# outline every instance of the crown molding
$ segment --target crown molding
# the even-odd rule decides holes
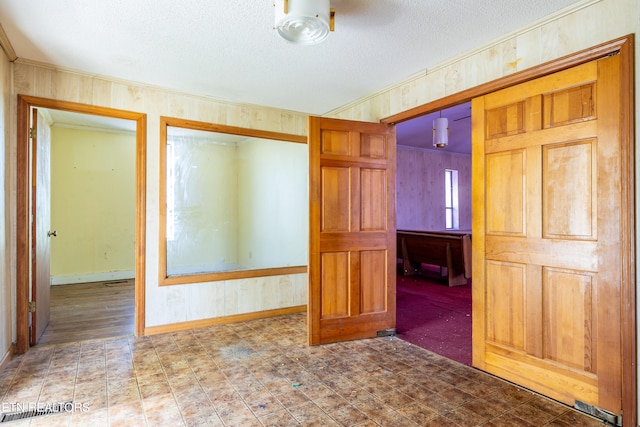
[[[18,58],[10,42],[6,33],[0,24],[0,46],[7,56],[10,62],[13,62],[18,59]]]

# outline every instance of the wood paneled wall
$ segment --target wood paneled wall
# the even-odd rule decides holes
[[[498,38],[489,43],[470,50],[439,64],[425,64],[426,69],[403,81],[332,111],[326,116],[344,119],[370,121],[374,122],[448,96],[544,63],[632,33],[640,33],[639,11],[640,7],[637,0],[586,0],[577,3],[550,16]],[[636,100],[640,91],[640,85],[636,85]],[[640,49],[636,47],[637,56]]]
[[[5,353],[15,315],[12,308],[15,261],[15,216],[12,210],[15,205],[15,169],[16,129],[15,95],[21,94],[147,113],[147,188],[146,295],[146,326],[162,325],[306,303],[306,274],[271,278],[205,283],[183,286],[157,287],[158,256],[159,198],[159,117],[165,116],[301,135],[307,134],[307,115],[265,107],[235,104],[92,75],[83,74],[18,60],[11,65],[3,53],[0,58],[2,125],[0,156],[0,174],[3,178],[4,199],[0,199],[0,269],[0,356]],[[562,11],[550,18],[509,34],[443,63],[429,68],[411,78],[345,106],[326,115],[333,117],[373,122],[447,96],[627,34],[640,32],[637,0],[589,0],[577,3],[574,9]],[[398,183],[398,190],[409,184]]]

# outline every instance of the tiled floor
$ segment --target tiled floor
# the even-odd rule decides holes
[[[603,426],[600,422],[539,396],[395,338],[379,338],[313,347],[306,346],[306,314],[300,314],[147,337],[112,339],[33,348],[24,355],[14,358],[0,375],[0,395],[3,413],[38,404],[46,408],[57,402],[73,401],[67,408],[74,410],[5,423],[11,427],[28,425],[35,426],[273,426],[476,426]]]

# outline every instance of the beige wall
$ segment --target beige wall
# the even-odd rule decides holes
[[[471,230],[471,156],[449,154],[432,150],[422,150],[399,146],[397,152],[396,203],[397,215],[397,228],[403,230],[445,230],[445,192],[444,173],[445,169],[453,169],[458,171],[459,230]]]
[[[135,253],[135,134],[53,126],[51,134],[51,227],[57,231],[57,237],[51,240],[51,275],[53,285],[118,279],[134,277]]]
[[[12,214],[11,210],[14,205],[14,189],[12,183],[10,171],[12,170],[11,163],[14,162],[10,142],[10,132],[12,128],[10,124],[10,111],[11,79],[10,64],[4,52],[0,49],[0,175],[3,183],[0,195],[0,364],[4,361],[15,335],[15,270],[11,268],[12,262],[12,250],[13,246],[11,240]]]

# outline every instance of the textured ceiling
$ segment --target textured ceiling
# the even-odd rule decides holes
[[[331,6],[336,9],[336,29],[322,44],[310,46],[293,45],[279,38],[273,29],[274,9],[272,0],[55,0],[1,0],[0,5],[0,22],[19,58],[51,64],[75,70],[148,84],[233,102],[256,104],[321,115],[400,81],[455,56],[581,1],[573,0],[331,0]]]

